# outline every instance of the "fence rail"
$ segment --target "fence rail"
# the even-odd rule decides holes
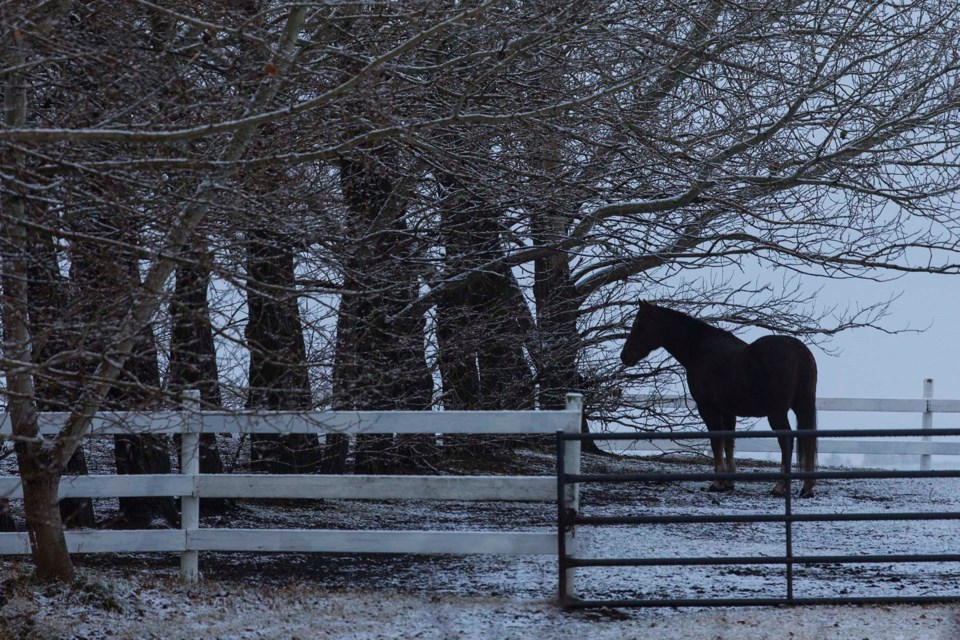
[[[461,501],[509,500],[516,501],[553,501],[555,492],[554,477],[516,476],[376,476],[358,475],[348,476],[351,482],[344,482],[344,477],[301,474],[274,476],[258,474],[221,474],[189,475],[175,474],[171,475],[98,475],[64,477],[60,484],[59,498],[92,498],[162,496],[209,498],[248,498],[263,499],[276,498],[350,500],[438,500]],[[13,499],[22,499],[22,487],[18,477],[0,478],[0,496]]]
[[[928,440],[912,441],[889,439],[887,430],[874,430],[872,435],[868,430],[833,440],[828,433],[821,429],[817,450],[822,454],[900,455],[919,456],[921,468],[929,468],[931,455],[960,456],[960,442],[933,442]],[[917,415],[922,428],[931,429],[935,414],[960,414],[960,399],[933,399],[933,380],[925,379],[923,387],[924,398],[912,399],[827,397],[817,397],[816,407],[821,412],[900,413],[912,413]],[[706,444],[692,446],[689,442],[660,439],[655,442],[644,439],[632,441],[621,447],[613,447],[614,440],[599,439],[597,446],[623,453],[631,451],[650,453],[697,450],[706,450]],[[655,406],[659,408],[696,410],[696,404],[690,397],[680,396],[658,397],[650,396],[628,398],[637,404]],[[737,451],[741,453],[779,453],[779,444],[767,437],[759,439],[738,439]],[[865,440],[861,438],[883,436],[884,440]]]
[[[98,412],[92,422],[90,436],[137,433],[142,434],[171,435],[185,433],[272,434],[276,435],[299,434],[505,434],[552,434],[570,427],[570,410],[552,411],[404,411],[304,412],[266,411],[233,413],[218,411]],[[58,412],[40,413],[39,426],[42,435],[56,435],[62,428],[69,414]],[[0,413],[0,437],[10,438],[11,433],[10,415]]]
[[[181,475],[65,476],[60,483],[60,498],[174,496],[181,498],[181,529],[168,530],[75,530],[64,533],[71,553],[172,552],[181,553],[181,576],[186,582],[197,579],[199,551],[267,551],[290,552],[459,554],[555,554],[557,541],[550,522],[541,532],[466,531],[243,529],[200,528],[198,505],[201,498],[286,498],[374,500],[547,501],[556,500],[556,478],[549,476],[351,476],[228,474],[216,475],[199,473],[199,437],[200,433],[429,434],[461,434],[496,435],[578,433],[581,427],[582,397],[570,393],[564,411],[333,412],[301,413],[279,412],[231,413],[199,411],[195,394],[183,412],[109,412],[97,414],[91,435],[142,433],[181,434]],[[30,544],[27,533],[0,533],[0,554],[29,554]],[[41,431],[46,434],[58,433],[67,414],[41,413]],[[23,497],[19,477],[0,478],[0,497]],[[580,443],[571,440],[564,454],[578,470]],[[576,509],[577,489],[569,486],[562,499],[570,509]],[[0,420],[0,437],[10,435],[9,417]]]
[[[105,531],[93,530],[65,532],[68,550],[72,553],[170,552],[185,553],[204,551],[241,552],[405,553],[424,554],[470,554],[483,553],[507,555],[556,555],[556,535],[553,531],[535,532],[382,530],[264,529],[219,529]],[[26,533],[4,533],[3,554],[30,554],[29,540]]]

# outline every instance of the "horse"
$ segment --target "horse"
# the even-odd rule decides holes
[[[628,338],[621,352],[621,360],[625,366],[634,366],[656,349],[663,348],[685,368],[689,390],[697,406],[698,412],[709,431],[735,431],[737,417],[765,417],[774,431],[790,431],[788,411],[794,410],[798,430],[815,431],[817,368],[813,354],[803,342],[791,336],[769,335],[748,343],[731,333],[681,312],[641,301]],[[711,437],[714,468],[717,473],[736,472],[733,437]],[[816,436],[798,438],[798,463],[804,471],[816,471]],[[781,453],[781,471],[789,473],[793,446],[793,437],[778,437]],[[710,491],[729,491],[733,489],[733,480],[718,480],[711,483]],[[805,478],[800,497],[812,497],[815,480]],[[785,482],[780,480],[771,492],[781,498],[788,491]]]

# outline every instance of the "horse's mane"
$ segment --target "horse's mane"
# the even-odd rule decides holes
[[[717,338],[724,338],[733,340],[742,343],[743,341],[731,332],[716,326],[710,324],[698,318],[676,310],[656,305],[651,305],[661,313],[668,317],[678,321],[685,326],[698,333]]]

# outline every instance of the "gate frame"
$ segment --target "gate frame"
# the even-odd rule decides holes
[[[960,436],[960,429],[922,429],[823,430],[814,432],[781,431],[748,432],[704,432],[584,434],[556,433],[557,462],[559,599],[561,607],[568,610],[607,607],[718,607],[741,606],[959,603],[960,594],[939,596],[887,596],[797,597],[793,591],[794,565],[941,562],[960,562],[960,554],[905,554],[798,556],[793,555],[792,524],[798,522],[911,520],[960,520],[960,512],[898,512],[839,514],[818,513],[793,514],[791,484],[793,480],[818,479],[881,479],[960,478],[960,470],[929,470],[794,471],[717,473],[713,472],[678,473],[584,474],[566,468],[565,453],[571,441],[622,440],[702,440],[710,437],[759,438],[787,437],[794,439],[805,437],[913,437]],[[661,482],[712,480],[716,479],[754,482],[783,480],[787,487],[782,515],[764,514],[702,516],[664,516],[654,515],[615,517],[582,516],[578,502],[573,509],[563,502],[566,486],[587,483]],[[652,558],[581,558],[564,541],[577,525],[591,526],[633,524],[720,523],[784,522],[785,552],[783,556]],[[573,575],[576,568],[595,566],[636,566],[747,565],[785,565],[787,580],[785,597],[759,598],[702,598],[583,600],[576,597]]]

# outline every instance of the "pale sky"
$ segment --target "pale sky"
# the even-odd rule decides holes
[[[853,299],[866,303],[885,299],[899,292],[901,297],[892,304],[890,316],[882,322],[889,329],[907,328],[927,330],[919,333],[910,332],[891,335],[870,329],[854,330],[835,337],[830,345],[841,352],[833,357],[817,351],[820,396],[911,398],[921,397],[924,377],[934,377],[934,396],[941,398],[960,398],[960,277],[928,274],[909,274],[893,282],[883,283],[856,281],[827,282],[821,298],[838,302]]]

